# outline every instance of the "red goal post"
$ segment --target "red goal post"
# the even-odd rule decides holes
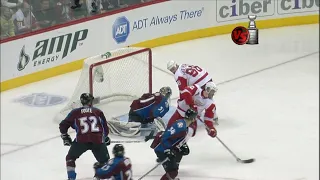
[[[95,98],[94,103],[95,105],[104,104],[116,101],[131,101],[139,97],[145,93],[152,93],[152,52],[150,48],[145,48],[127,47],[118,49],[99,55],[87,58],[84,61],[78,83],[69,102],[59,113],[55,118],[59,121],[63,120],[69,112],[73,109],[81,106],[80,99],[80,94],[90,92]]]

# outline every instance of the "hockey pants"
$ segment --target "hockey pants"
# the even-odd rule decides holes
[[[66,161],[67,167],[76,167],[75,162],[82,154],[88,150],[91,150],[94,156],[99,163],[107,163],[110,158],[108,150],[105,144],[103,142],[102,144],[86,143],[73,142],[70,148],[66,157]]]
[[[180,162],[181,162],[183,155],[181,153],[177,152],[175,157],[166,162],[162,164],[163,167],[167,173],[175,171],[178,171]],[[167,157],[164,153],[158,152],[156,152],[156,154],[159,160],[162,161],[166,159]]]

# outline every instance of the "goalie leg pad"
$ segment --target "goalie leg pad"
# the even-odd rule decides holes
[[[140,123],[132,122],[122,122],[118,120],[110,120],[106,123],[108,123],[108,126],[112,134],[118,135],[126,137],[132,137],[138,135],[139,135],[140,131],[141,125]]]

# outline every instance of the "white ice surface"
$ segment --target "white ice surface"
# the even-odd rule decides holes
[[[312,25],[260,30],[260,45],[252,45],[238,46],[232,43],[229,35],[200,39],[157,48],[153,49],[154,61],[154,66],[165,70],[167,61],[173,59],[180,63],[186,63],[197,64],[207,69],[215,82],[219,84],[219,91],[215,99],[220,120],[220,124],[217,128],[219,137],[241,158],[255,158],[257,162],[250,164],[238,164],[218,141],[207,136],[203,127],[199,128],[196,136],[189,143],[191,153],[182,160],[180,171],[181,180],[315,180],[319,179],[319,40],[319,25]],[[71,97],[81,72],[78,71],[59,76],[1,93],[1,180],[51,180],[66,179],[65,158],[68,148],[63,146],[59,136],[58,123],[53,121],[53,117],[65,104],[49,107],[29,107],[12,101],[18,97],[29,94],[42,92]],[[155,165],[155,156],[148,143],[125,144],[127,154],[132,160],[135,180]],[[95,161],[92,154],[88,152],[77,161],[77,171],[79,179],[89,179],[93,174],[92,166]],[[153,74],[153,86],[155,90],[167,85],[171,86],[174,92],[173,96],[177,98],[177,88],[173,79],[168,76],[162,76],[161,72]],[[106,110],[108,115],[113,116],[128,111],[128,106],[115,105]],[[157,179],[165,172],[159,167],[146,178],[146,180]],[[255,72],[288,61],[288,63],[260,72]],[[115,136],[111,136],[112,140],[124,139]],[[251,73],[253,74],[237,79],[231,80]]]

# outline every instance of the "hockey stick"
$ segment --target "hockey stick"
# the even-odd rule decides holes
[[[254,158],[243,160],[236,156],[234,152],[233,154],[233,150],[232,152],[225,143],[217,136],[215,138],[230,152],[237,161],[237,162],[244,163],[251,163],[255,161],[255,160]]]
[[[229,148],[217,135],[215,138],[228,150],[237,161],[237,162],[244,163],[251,163],[255,161],[255,159],[254,158],[243,160],[238,157],[237,157],[235,153],[229,149]],[[206,129],[210,129],[201,119],[199,116],[196,117],[205,125]]]
[[[148,136],[145,136],[145,142],[147,142],[149,140],[154,138],[154,136],[155,130],[152,130]]]
[[[164,163],[170,159],[168,158],[166,158],[166,159],[161,162],[160,162],[150,170],[138,179],[139,180],[143,179],[145,177],[149,174],[159,166],[163,164]]]

